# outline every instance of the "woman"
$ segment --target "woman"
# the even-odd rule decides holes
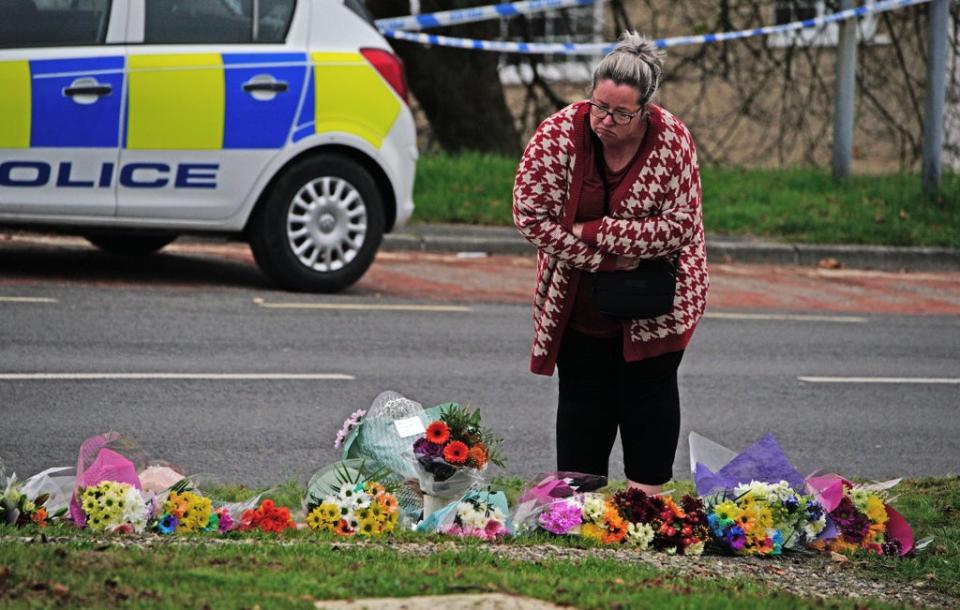
[[[625,470],[630,486],[655,494],[670,479],[681,425],[676,369],[703,313],[708,282],[702,221],[700,179],[693,139],[683,124],[670,113],[651,102],[662,77],[662,56],[655,46],[635,32],[625,32],[614,50],[594,70],[589,100],[574,103],[546,119],[535,132],[520,161],[514,189],[513,213],[517,229],[539,249],[531,369],[534,374],[552,375],[555,367],[560,371],[557,428],[558,469],[606,475],[611,451],[619,428],[623,445]],[[650,319],[619,320],[603,316],[591,304],[591,274],[600,271],[620,271],[635,268],[641,260],[676,257],[677,279],[672,312]]]

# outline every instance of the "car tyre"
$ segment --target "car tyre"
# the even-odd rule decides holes
[[[363,166],[352,159],[340,155],[322,154],[297,162],[282,174],[255,212],[250,225],[249,240],[257,265],[279,286],[292,291],[329,293],[339,291],[357,282],[370,266],[382,241],[384,229],[384,218],[382,198],[373,178]]]
[[[93,233],[84,235],[85,239],[100,249],[113,254],[128,256],[145,256],[159,251],[176,239],[178,235],[174,233],[146,233],[124,232],[122,233]]]

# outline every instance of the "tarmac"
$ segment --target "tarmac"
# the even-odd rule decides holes
[[[884,271],[960,271],[960,250],[947,248],[874,246],[860,245],[827,245],[780,243],[749,238],[707,234],[708,263],[717,264],[762,264],[841,269],[864,269]],[[385,251],[415,251],[445,253],[458,253],[462,256],[503,255],[533,255],[536,249],[512,227],[497,227],[455,224],[410,224],[384,237]]]

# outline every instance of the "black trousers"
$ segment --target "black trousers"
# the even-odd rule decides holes
[[[599,339],[587,336],[567,328],[558,355],[559,395],[557,421],[557,470],[607,475],[609,458],[619,428],[624,454],[625,474],[630,481],[651,485],[660,485],[670,480],[679,437],[680,417],[677,372],[684,351],[674,352],[635,362],[626,362],[623,358],[621,337]]]

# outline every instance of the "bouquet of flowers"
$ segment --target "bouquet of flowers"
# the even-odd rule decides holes
[[[702,555],[706,541],[710,538],[707,519],[702,502],[698,498],[685,494],[678,504],[669,496],[650,496],[635,487],[616,492],[613,498],[614,505],[627,523],[627,540],[643,548],[650,546],[655,549],[669,554],[690,555]]]
[[[392,491],[395,482],[386,470],[380,469],[371,472],[362,459],[338,463],[318,472],[310,479],[305,504],[307,525],[314,531],[323,531],[346,537],[356,535],[371,537],[383,535],[394,531],[400,521],[401,513],[398,499]]]
[[[312,530],[332,532],[339,536],[351,536],[355,535],[374,537],[392,532],[396,528],[399,517],[399,507],[396,497],[387,491],[383,485],[373,481],[342,484],[336,495],[329,496],[321,502],[307,511],[307,524]]]
[[[458,501],[438,510],[418,524],[417,531],[425,532],[434,531],[443,534],[467,538],[477,538],[483,540],[494,540],[504,538],[512,533],[508,518],[508,507],[506,497],[503,492],[472,490]]]
[[[153,524],[157,532],[167,535],[178,533],[206,532],[225,533],[233,529],[234,523],[228,507],[214,507],[211,499],[190,488],[186,480],[181,480],[172,487],[158,503],[158,516]]]
[[[799,494],[784,480],[774,484],[753,481],[747,484],[738,485],[730,494],[717,494],[707,499],[707,519],[713,539],[719,547],[728,552],[739,554],[770,555],[780,555],[783,548],[799,548],[813,541],[827,529],[826,512],[820,502],[812,496]]]
[[[836,528],[836,538],[815,541],[811,546],[816,549],[840,552],[852,552],[863,549],[884,555],[903,556],[914,547],[912,529],[898,512],[890,506],[887,490],[894,486],[899,480],[867,485],[857,485],[837,475],[827,475],[818,477],[808,477],[808,484],[816,490]]]
[[[413,442],[413,451],[416,461],[415,466],[419,480],[420,488],[424,495],[424,517],[452,501],[483,480],[483,472],[488,462],[503,466],[499,448],[501,440],[494,436],[490,430],[481,427],[481,418],[479,410],[471,411],[455,403],[451,403],[442,407],[440,417],[428,425],[424,436]]]
[[[288,529],[295,529],[296,526],[287,507],[277,507],[272,499],[264,499],[256,509],[248,509],[243,512],[238,527],[239,531],[249,531],[258,530],[266,532],[279,534]]]
[[[538,476],[535,483],[527,487],[520,495],[511,519],[518,532],[532,531],[540,527],[554,534],[565,534],[581,524],[582,498],[573,498],[578,494],[595,491],[607,485],[607,478],[602,476],[570,472],[554,472]],[[552,515],[543,518],[549,526],[540,520],[540,516],[548,512]]]
[[[127,483],[112,481],[102,481],[99,483],[82,489],[79,495],[79,500],[84,516],[85,523],[91,530],[99,532],[129,532],[143,533],[151,514],[150,509],[140,490]]]
[[[2,475],[2,470],[0,470],[0,483],[3,487],[2,495],[0,495],[0,524],[10,524],[20,527],[33,524],[44,528],[47,524],[48,514],[44,505],[49,496],[45,493],[32,499],[23,491],[23,485],[18,482],[15,473],[7,481]]]

